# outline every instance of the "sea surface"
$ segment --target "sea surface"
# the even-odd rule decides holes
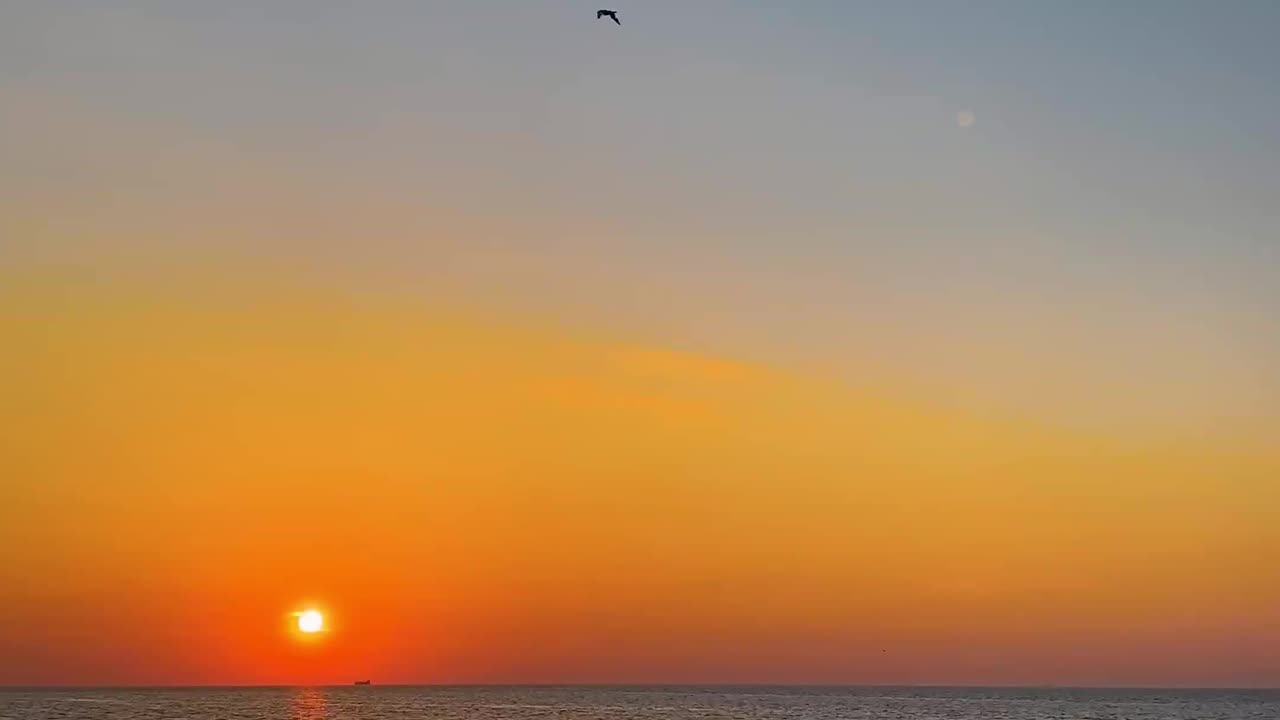
[[[392,720],[421,718],[431,720],[1276,720],[1280,719],[1280,691],[1023,689],[836,687],[479,687],[352,686],[309,688],[253,688],[0,690],[0,720]]]

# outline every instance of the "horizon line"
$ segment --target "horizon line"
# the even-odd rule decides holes
[[[150,690],[346,688],[363,687],[400,688],[546,688],[596,688],[645,689],[664,688],[687,689],[725,688],[830,689],[864,689],[1061,690],[1160,691],[1236,691],[1241,692],[1280,691],[1280,685],[1089,685],[1067,684],[990,684],[924,683],[800,683],[778,682],[486,682],[395,682],[358,685],[351,683],[216,683],[190,684],[8,684],[0,683],[0,691],[45,690]]]

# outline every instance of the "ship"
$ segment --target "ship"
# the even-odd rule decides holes
[[[360,686],[364,686],[371,685],[371,680],[358,680],[354,682],[354,685]]]

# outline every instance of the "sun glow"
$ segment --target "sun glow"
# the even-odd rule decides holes
[[[316,610],[307,610],[297,614],[297,626],[299,631],[303,633],[316,633],[321,632],[324,628],[324,619],[322,614]]]

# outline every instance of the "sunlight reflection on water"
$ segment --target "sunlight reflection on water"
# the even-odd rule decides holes
[[[317,688],[298,688],[293,691],[293,696],[291,700],[289,717],[293,720],[324,720],[328,717],[325,690]]]

